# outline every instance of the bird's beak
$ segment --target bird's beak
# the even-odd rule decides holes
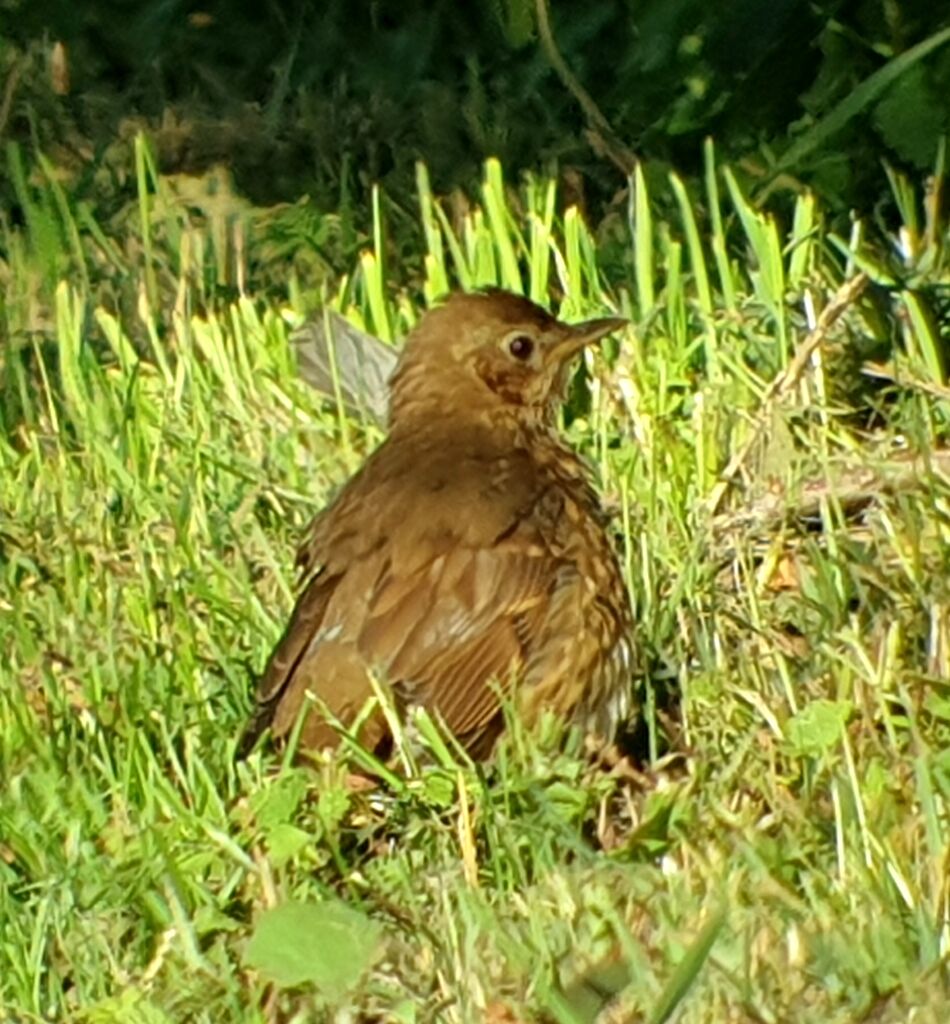
[[[590,320],[570,326],[562,337],[553,345],[553,352],[561,361],[567,361],[586,347],[599,341],[606,336],[625,327],[629,323],[626,319],[613,317]]]

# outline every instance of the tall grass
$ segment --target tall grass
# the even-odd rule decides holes
[[[328,303],[383,337],[400,337],[447,288],[500,284],[552,304],[568,318],[615,309],[632,320],[617,348],[589,358],[565,420],[569,437],[587,453],[614,517],[638,624],[640,721],[626,745],[633,762],[591,763],[577,738],[524,734],[516,722],[491,767],[473,767],[423,721],[424,757],[372,794],[347,785],[354,749],[312,772],[267,755],[234,765],[234,744],[249,705],[250,686],[292,603],[292,550],[300,528],[378,439],[374,429],[322,404],[296,376],[287,334],[309,312],[306,288],[293,278],[281,301],[256,297],[252,252],[266,242],[267,218],[237,209],[212,233],[158,173],[142,139],[136,142],[134,207],[113,226],[74,206],[45,161],[13,153],[22,224],[3,216],[0,507],[0,1001],[5,1019],[109,1022],[198,1020],[593,1021],[611,998],[621,1019],[703,1021],[944,1020],[947,995],[950,678],[950,525],[946,471],[947,220],[938,202],[895,173],[896,214],[885,235],[856,219],[849,238],[835,236],[810,195],[771,211],[755,208],[709,147],[703,183],[635,175],[620,228],[596,239],[576,209],[560,209],[554,181],[507,182],[493,161],[467,213],[450,213],[419,169],[418,279],[394,289],[387,199],[377,195],[367,249],[350,276],[325,289]],[[799,369],[795,358],[826,307],[859,270],[871,276]]]

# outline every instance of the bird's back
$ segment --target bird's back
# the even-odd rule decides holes
[[[276,736],[285,736],[304,712],[301,745],[309,749],[335,744],[336,735],[321,713],[303,710],[312,698],[349,725],[373,693],[372,677],[389,686],[399,706],[422,704],[442,717],[448,727],[476,754],[490,746],[502,722],[498,694],[517,680],[546,705],[570,704],[568,712],[585,704],[584,688],[615,685],[597,665],[612,659],[627,664],[629,614],[621,576],[581,461],[553,435],[525,438],[475,427],[451,432],[423,428],[391,435],[313,523],[299,555],[303,586],[291,620],[261,679],[258,712],[247,737],[251,740],[268,724]],[[371,717],[360,738],[373,748],[387,737],[382,718]],[[572,698],[557,695],[567,685]]]

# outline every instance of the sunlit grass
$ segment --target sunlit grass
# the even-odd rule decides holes
[[[946,461],[927,462],[946,438],[946,220],[903,179],[893,179],[904,222],[890,225],[891,252],[859,223],[848,240],[828,236],[813,198],[800,195],[783,217],[747,205],[739,180],[716,171],[711,146],[702,196],[674,177],[660,198],[636,175],[622,235],[596,240],[576,210],[559,211],[553,182],[506,183],[493,162],[468,213],[449,214],[419,170],[418,280],[399,290],[389,283],[394,251],[384,196],[378,196],[366,254],[326,299],[368,330],[399,338],[447,287],[501,284],[547,302],[570,319],[616,309],[632,322],[607,360],[594,356],[571,404],[567,433],[588,454],[616,524],[639,626],[641,726],[629,742],[636,771],[590,763],[578,741],[513,733],[489,770],[469,766],[424,722],[419,729],[430,756],[374,795],[346,785],[356,751],[312,772],[267,755],[232,763],[252,684],[291,605],[293,548],[301,527],[380,438],[375,429],[323,405],[296,376],[288,334],[311,309],[299,280],[278,300],[256,296],[252,252],[267,224],[245,212],[214,233],[163,182],[140,139],[134,212],[114,234],[71,205],[45,164],[18,172],[23,227],[3,222],[0,492],[0,1006],[9,1020],[149,1021],[315,1019],[335,1001],[339,1020],[481,1021],[507,1007],[512,1019],[594,1021],[605,993],[617,995],[629,1021],[787,1021],[944,1020],[947,992],[950,679],[950,509]],[[272,997],[247,942],[267,908],[339,898],[383,927],[364,971],[342,996],[306,983]],[[872,289],[846,309],[791,388],[767,397],[824,308],[858,268],[871,275]],[[882,481],[903,447],[923,455],[914,480],[855,504],[852,480],[859,466]],[[719,502],[710,501],[731,456],[749,451]],[[859,366],[872,360],[889,387],[873,392]]]

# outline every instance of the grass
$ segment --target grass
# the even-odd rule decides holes
[[[17,226],[3,214],[0,490],[0,1018],[12,1021],[584,1021],[944,1021],[950,985],[950,490],[940,452],[947,439],[947,220],[938,197],[893,174],[896,217],[882,229],[856,220],[849,238],[835,237],[811,196],[801,195],[778,216],[748,205],[739,179],[718,169],[710,146],[702,194],[675,177],[658,190],[636,175],[625,223],[606,225],[597,239],[545,180],[510,189],[493,163],[472,209],[454,219],[418,173],[420,230],[409,239],[389,236],[386,197],[377,196],[371,244],[351,276],[326,289],[325,300],[380,336],[399,337],[446,285],[500,283],[544,300],[554,291],[567,318],[616,308],[633,326],[577,386],[566,431],[588,455],[616,523],[638,621],[640,724],[627,742],[633,766],[592,764],[575,737],[512,731],[492,766],[470,766],[422,722],[423,757],[371,794],[346,785],[353,749],[311,772],[269,754],[232,762],[252,685],[293,601],[292,554],[301,527],[379,439],[376,430],[320,403],[296,374],[288,335],[315,300],[291,271],[284,296],[255,296],[255,248],[267,246],[268,217],[245,210],[208,225],[158,174],[141,139],[128,160],[136,192],[108,224],[72,200],[48,165],[11,152],[21,209]],[[860,268],[872,285],[844,308],[798,373],[788,372],[821,311]],[[392,286],[394,253],[412,244],[421,277]],[[904,448],[921,454],[912,479],[889,485]],[[872,500],[854,498],[859,474],[872,475]]]

